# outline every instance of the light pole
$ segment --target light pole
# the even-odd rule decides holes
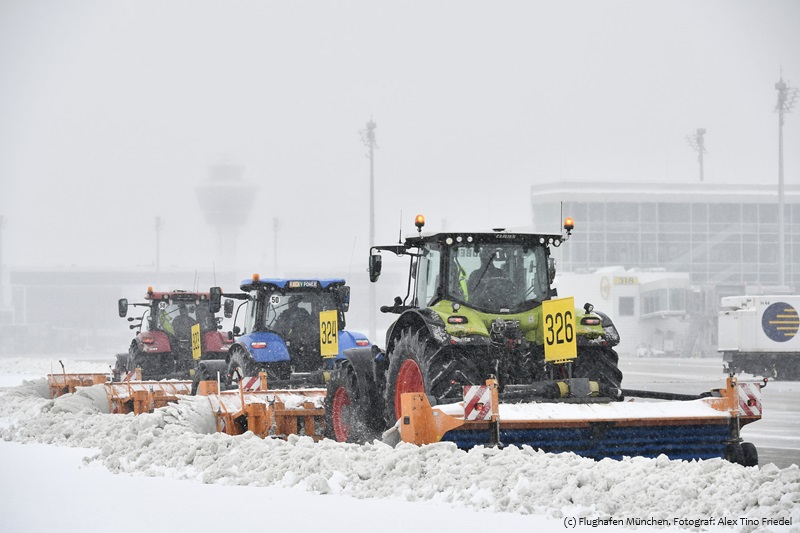
[[[783,157],[783,127],[785,120],[785,115],[791,112],[797,98],[798,89],[789,87],[787,83],[783,82],[782,73],[780,80],[775,84],[775,88],[778,92],[778,98],[775,109],[779,116],[778,182],[778,238],[779,286],[785,287],[785,246],[784,223],[784,180]]]
[[[370,205],[369,224],[369,242],[370,250],[375,244],[374,203],[374,150],[377,146],[375,134],[376,124],[371,118],[366,125],[366,129],[360,131],[362,141],[368,149],[368,155],[370,163],[370,172],[369,201]],[[377,308],[375,287],[374,283],[370,283],[370,300],[369,337],[374,340],[376,332],[375,311]]]
[[[704,146],[704,136],[706,132],[706,128],[698,128],[695,134],[688,135],[686,138],[689,144],[698,154],[699,171],[700,181],[704,181],[704,154],[707,153]]]

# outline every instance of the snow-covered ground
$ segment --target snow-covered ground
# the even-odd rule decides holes
[[[421,447],[403,444],[395,448],[379,443],[363,446],[296,438],[287,441],[244,436],[232,437],[211,432],[205,398],[190,398],[143,416],[100,414],[91,390],[49,401],[44,376],[51,368],[49,359],[0,358],[0,472],[2,531],[37,531],[67,526],[82,531],[216,531],[243,528],[261,530],[276,528],[303,531],[446,531],[464,527],[474,531],[558,531],[565,529],[614,532],[624,528],[639,531],[800,531],[800,469],[796,464],[783,469],[770,463],[749,469],[720,460],[695,462],[671,461],[665,458],[590,461],[571,454],[552,455],[525,448],[477,448],[465,453],[445,443]],[[107,361],[63,361],[70,372],[107,371]],[[667,525],[635,525],[661,520]]]

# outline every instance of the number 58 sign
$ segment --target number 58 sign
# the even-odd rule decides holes
[[[543,301],[542,305],[543,313],[543,336],[546,362],[564,362],[575,359],[577,355],[577,347],[575,335],[575,318],[574,297]]]

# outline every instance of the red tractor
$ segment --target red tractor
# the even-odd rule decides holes
[[[132,323],[129,327],[137,332],[127,354],[117,354],[113,376],[115,382],[125,378],[126,374],[140,368],[142,380],[180,379],[191,379],[194,375],[197,362],[211,360],[225,360],[232,341],[220,331],[222,318],[215,316],[220,311],[221,291],[216,287],[207,292],[174,291],[156,292],[149,286],[143,303],[129,303],[127,299],[120,299],[118,303],[120,317],[127,317],[129,305],[146,308],[141,316],[127,318]]]

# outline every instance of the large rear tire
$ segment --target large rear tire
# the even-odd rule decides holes
[[[611,347],[584,347],[578,349],[578,356],[574,365],[572,375],[577,378],[587,378],[593,381],[596,381],[602,386],[614,388],[620,388],[622,383],[623,375],[618,366],[619,360],[618,354]]]
[[[463,396],[463,385],[471,385],[480,384],[482,376],[478,367],[468,356],[457,349],[440,347],[431,339],[422,335],[420,331],[414,332],[407,330],[402,332],[389,356],[389,365],[387,373],[387,385],[385,391],[385,418],[388,425],[393,426],[400,414],[401,398],[403,393],[423,392],[432,397],[439,403],[460,401]]]
[[[325,405],[326,436],[339,442],[348,442],[361,444],[372,441],[380,435],[382,419],[370,415],[370,406],[368,398],[362,398],[358,390],[355,372],[348,363],[343,363],[341,367],[334,370],[328,383]]]
[[[210,361],[206,362],[200,362],[196,367],[192,383],[191,395],[196,395],[201,381],[217,381],[218,377],[217,373],[219,372],[220,387],[225,390],[227,382],[226,368],[223,361]]]

